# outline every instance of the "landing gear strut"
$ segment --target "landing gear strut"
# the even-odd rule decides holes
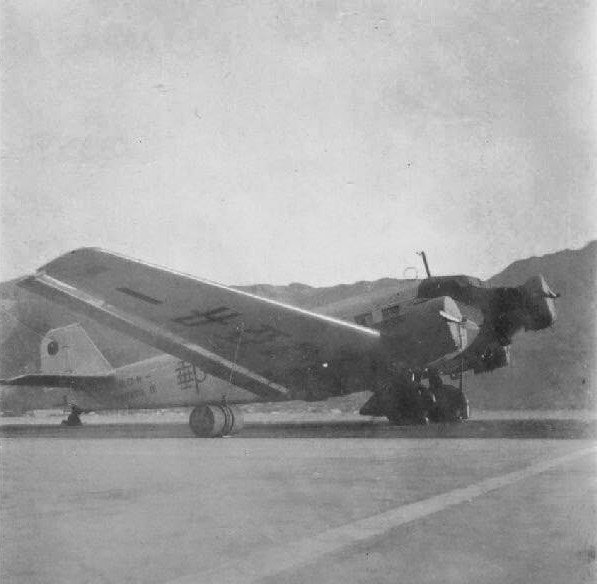
[[[220,437],[234,434],[240,431],[244,425],[242,411],[237,407],[223,403],[221,404],[208,404],[196,407],[191,412],[189,419],[190,428],[197,437]]]

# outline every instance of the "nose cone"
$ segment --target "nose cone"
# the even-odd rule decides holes
[[[540,330],[552,326],[556,319],[556,312],[554,300],[560,296],[552,291],[543,276],[539,275],[531,278],[521,287],[527,294],[529,322],[527,328],[531,330]]]

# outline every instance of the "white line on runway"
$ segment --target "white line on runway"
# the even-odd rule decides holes
[[[246,559],[228,564],[222,568],[199,574],[188,575],[170,582],[169,584],[196,584],[200,583],[219,584],[247,584],[313,563],[326,555],[337,552],[347,547],[381,536],[398,527],[479,497],[485,494],[510,485],[569,462],[596,452],[597,448],[591,447],[553,459],[536,463],[514,472],[484,480],[470,486],[453,490],[424,500],[409,504],[323,532],[318,535],[256,553]]]

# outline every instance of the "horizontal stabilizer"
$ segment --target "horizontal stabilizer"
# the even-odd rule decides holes
[[[57,374],[27,374],[7,379],[0,379],[0,384],[4,385],[21,386],[28,386],[62,388],[69,388],[79,390],[100,390],[110,386],[114,380],[114,376],[110,374],[102,375],[79,375]]]

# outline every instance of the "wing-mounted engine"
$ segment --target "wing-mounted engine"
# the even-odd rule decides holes
[[[365,415],[385,415],[391,422],[402,424],[459,421],[468,419],[468,403],[464,393],[463,372],[471,369],[477,374],[507,366],[510,361],[509,347],[515,334],[523,330],[541,330],[552,325],[556,317],[554,303],[558,295],[551,290],[542,276],[535,276],[518,287],[493,287],[479,279],[464,275],[446,276],[431,276],[424,253],[422,254],[428,278],[417,283],[414,300],[383,307],[376,320],[376,312],[371,313],[371,322],[367,321],[368,314],[360,315],[365,326],[374,326],[382,332],[382,339],[390,349],[386,361],[390,367],[383,371],[376,392],[360,411]],[[449,375],[460,382],[458,388],[444,383],[442,375]]]
[[[519,330],[528,330],[537,331],[549,327],[554,323],[556,316],[554,301],[559,295],[551,290],[543,277],[539,275],[531,278],[521,286],[494,288],[489,291],[491,295],[485,309],[488,321],[491,325],[500,344],[504,346],[508,345],[512,342],[512,338]]]
[[[522,285],[515,287],[491,287],[477,279],[468,275],[431,277],[419,283],[417,295],[420,299],[448,296],[453,299],[468,318],[472,318],[479,326],[483,327],[487,339],[504,347],[511,344],[513,336],[521,330],[539,330],[552,326],[556,317],[554,301],[559,295],[552,291],[542,276],[534,276]]]
[[[394,365],[412,368],[421,367],[445,355],[461,351],[467,346],[470,331],[468,331],[456,302],[450,297],[445,296],[429,299],[419,299],[409,302],[381,308],[381,320],[377,325],[382,333],[382,337],[391,352],[395,354]],[[392,351],[393,346],[396,350]]]

